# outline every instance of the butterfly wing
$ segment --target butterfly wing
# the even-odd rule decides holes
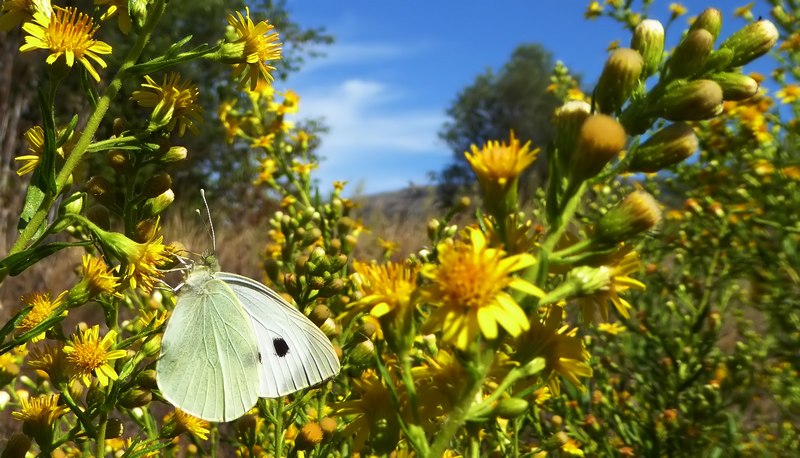
[[[330,341],[321,330],[302,313],[292,306],[276,293],[265,286],[248,278],[228,273],[217,273],[216,278],[224,281],[234,291],[246,312],[252,319],[260,352],[261,362],[259,396],[273,398],[289,394],[320,383],[337,375],[340,369],[339,360]]]
[[[213,279],[207,271],[203,270],[190,275],[180,293],[174,310],[167,324],[162,340],[161,354],[156,367],[157,381],[162,394],[169,402],[190,414],[205,420],[218,422],[230,421],[241,416],[254,406],[258,397],[258,350],[254,330],[251,321],[233,291],[222,281]]]

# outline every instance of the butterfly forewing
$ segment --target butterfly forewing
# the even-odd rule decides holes
[[[250,315],[258,342],[261,363],[259,373],[260,385],[258,393],[260,397],[272,398],[288,394],[320,383],[335,376],[340,371],[340,363],[330,341],[321,330],[302,313],[288,303],[276,293],[259,283],[242,276],[226,273],[217,273],[216,278],[223,281],[234,291],[247,314]]]
[[[174,310],[163,335],[161,353],[157,366],[157,381],[163,396],[174,405],[195,416],[210,421],[229,421],[241,416],[254,406],[258,398],[259,386],[258,350],[252,322],[233,290],[221,280],[215,279],[206,269],[199,269],[190,275],[180,293]]]

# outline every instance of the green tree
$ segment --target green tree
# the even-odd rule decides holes
[[[461,91],[447,111],[450,120],[446,122],[439,134],[455,154],[453,162],[436,175],[439,198],[444,205],[449,205],[463,188],[472,184],[475,180],[463,154],[474,144],[479,147],[487,141],[507,139],[511,129],[523,143],[530,139],[534,145],[545,146],[552,136],[550,117],[559,103],[556,97],[547,90],[554,63],[551,54],[539,44],[522,44],[514,51],[509,61],[498,71],[489,69],[477,76],[472,84]],[[540,176],[544,173],[544,169],[540,167],[531,172]],[[546,161],[540,160],[537,164],[542,165]]]

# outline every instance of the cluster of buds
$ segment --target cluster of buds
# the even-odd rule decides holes
[[[295,264],[295,272],[286,274],[284,278],[284,283],[287,290],[293,297],[306,297],[315,291],[319,297],[327,298],[340,293],[344,290],[345,284],[341,276],[341,270],[346,265],[348,258],[343,254],[328,256],[322,247],[316,246],[308,256],[299,256]]]
[[[659,83],[645,95],[645,80],[658,72],[664,54],[664,27],[656,20],[643,20],[634,30],[630,48],[617,49],[609,56],[594,93],[594,102],[598,111],[608,114],[620,114],[620,120],[629,134],[637,135],[646,131],[658,117],[674,121],[690,121],[710,119],[721,114],[723,101],[747,99],[758,92],[758,82],[742,73],[740,67],[768,52],[778,39],[778,30],[769,20],[759,20],[744,27],[722,42],[715,51],[714,46],[721,29],[721,13],[712,7],[699,15],[663,66]]]

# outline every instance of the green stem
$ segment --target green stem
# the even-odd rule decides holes
[[[96,439],[96,457],[105,457],[105,437],[107,422],[107,413],[102,413],[100,417],[99,426],[98,424]]]
[[[275,410],[275,441],[274,445],[275,449],[275,457],[280,458],[283,456],[284,438],[283,413],[283,407],[284,401],[282,396],[274,400],[276,405]]]
[[[45,220],[56,198],[66,185],[70,177],[79,164],[86,153],[91,142],[113,100],[122,86],[123,78],[126,70],[135,64],[149,39],[154,28],[164,10],[164,0],[156,0],[149,17],[136,41],[113,79],[109,84],[97,104],[95,110],[89,118],[81,135],[56,178],[56,193],[44,200],[40,206],[7,254],[11,255],[20,252],[26,248]]]
[[[452,439],[466,420],[472,405],[476,396],[480,390],[494,357],[494,349],[489,349],[483,354],[478,354],[477,360],[472,362],[472,368],[468,367],[467,388],[450,413],[431,447],[428,456],[433,457],[438,457],[443,455]]]

